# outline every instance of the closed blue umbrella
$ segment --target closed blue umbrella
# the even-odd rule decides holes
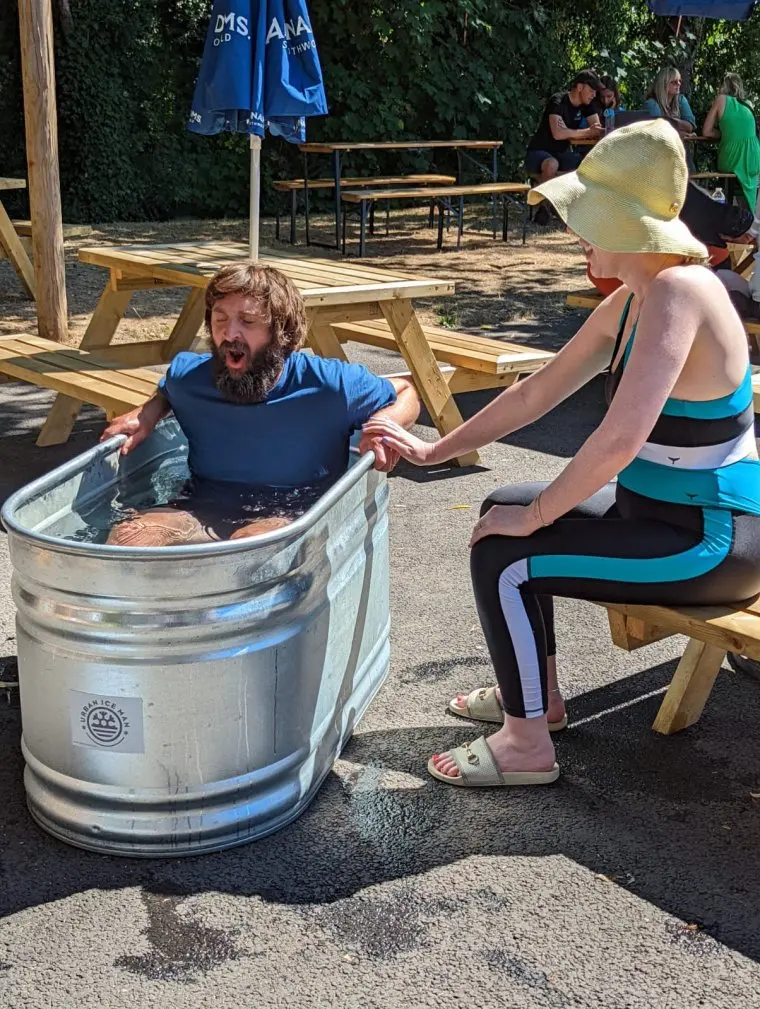
[[[249,133],[251,140],[251,184],[250,251],[252,259],[258,258],[260,191],[260,158],[261,140],[267,130],[297,144],[305,140],[305,117],[327,114],[327,105],[317,49],[305,0],[215,0],[196,87],[188,129],[207,136],[225,131]]]

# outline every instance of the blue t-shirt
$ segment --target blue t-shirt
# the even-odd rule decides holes
[[[391,381],[376,376],[363,366],[295,351],[286,361],[280,379],[262,404],[238,404],[227,401],[215,387],[212,354],[178,353],[159,385],[189,443],[189,466],[194,479],[259,486],[292,487],[337,479],[347,469],[350,437],[374,413],[396,401],[396,393]]]

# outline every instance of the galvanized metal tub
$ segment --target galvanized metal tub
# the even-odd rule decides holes
[[[133,856],[172,856],[218,850],[257,839],[282,827],[304,811],[389,669],[388,485],[384,476],[372,470],[372,457],[353,454],[348,472],[307,512],[289,526],[254,539],[173,548],[125,548],[68,539],[117,489],[167,471],[186,472],[186,444],[176,424],[169,420],[127,458],[118,455],[122,437],[100,445],[15,493],[2,510],[13,564],[27,799],[31,814],[42,827],[60,839],[88,849]]]

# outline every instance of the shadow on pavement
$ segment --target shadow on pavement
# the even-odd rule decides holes
[[[180,898],[215,890],[287,905],[330,904],[377,884],[420,874],[477,855],[502,856],[489,871],[509,872],[509,857],[561,855],[588,868],[606,884],[624,888],[748,956],[760,960],[760,938],[756,926],[758,880],[760,876],[760,802],[750,794],[760,790],[757,725],[760,684],[741,674],[723,672],[700,724],[671,738],[656,736],[649,729],[674,665],[667,663],[578,697],[569,703],[570,728],[556,740],[563,775],[557,785],[537,789],[475,790],[452,789],[430,780],[424,770],[428,756],[480,734],[477,728],[453,718],[444,725],[361,733],[354,736],[311,808],[295,823],[267,839],[235,849],[198,858],[140,861],[103,856],[76,850],[45,835],[31,822],[24,805],[19,712],[0,708],[0,806],[0,909],[5,915],[94,888],[142,887],[145,895],[172,894]],[[445,662],[401,670],[405,682],[446,676]],[[468,895],[451,892],[453,902]]]
[[[65,444],[40,448],[34,444],[52,403],[51,394],[46,390],[15,382],[10,397],[0,400],[0,430],[3,434],[0,452],[0,508],[9,495],[21,487],[84,451],[97,442],[105,426],[103,411],[84,406],[69,440]]]

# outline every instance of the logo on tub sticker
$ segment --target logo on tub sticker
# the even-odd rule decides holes
[[[72,742],[77,745],[124,753],[144,753],[142,699],[135,697],[123,697],[95,694],[72,690],[69,693]]]

